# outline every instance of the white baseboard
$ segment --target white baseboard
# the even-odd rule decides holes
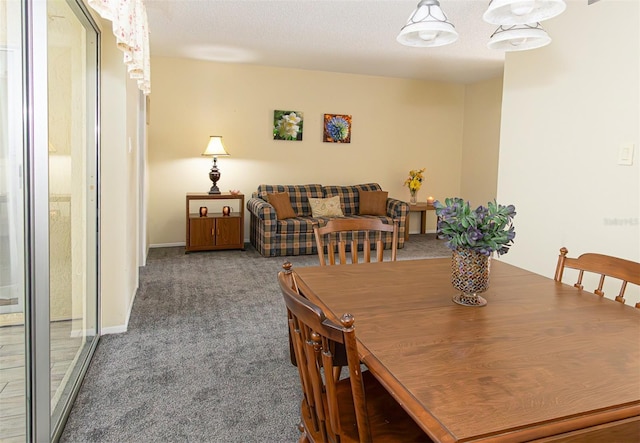
[[[187,244],[184,242],[178,242],[174,243],[170,243],[154,244],[150,244],[149,247],[150,249],[153,248],[175,247],[180,246],[184,246]]]
[[[131,301],[127,311],[125,323],[125,328],[128,328],[128,323],[129,323],[132,310],[135,299],[137,295],[137,292],[139,287],[138,286],[135,290],[131,299]]]
[[[127,325],[117,325],[119,326],[105,327],[101,328],[101,335],[116,334],[123,333],[127,331]]]
[[[128,328],[128,325],[130,318],[133,306],[137,293],[138,288],[135,290],[126,314],[125,324],[121,325],[106,327],[101,327],[101,335],[116,334],[127,332]]]

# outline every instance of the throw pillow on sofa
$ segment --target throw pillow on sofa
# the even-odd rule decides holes
[[[290,200],[289,193],[285,191],[286,192],[278,193],[267,194],[267,199],[268,203],[272,205],[276,212],[276,216],[278,220],[281,220],[289,218],[294,218],[297,216],[291,204]]]
[[[328,198],[308,198],[311,208],[313,218],[322,217],[343,217],[344,215],[342,210],[339,196],[336,196]]]
[[[384,191],[359,191],[359,215],[370,215],[383,216],[387,214],[386,204],[388,196],[388,192]]]

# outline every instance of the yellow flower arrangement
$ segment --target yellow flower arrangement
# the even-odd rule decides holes
[[[404,185],[408,187],[412,195],[420,189],[422,182],[424,178],[423,174],[426,168],[421,168],[423,169],[409,171],[409,177],[405,180]]]

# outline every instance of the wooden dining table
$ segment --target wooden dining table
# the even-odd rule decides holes
[[[640,310],[496,260],[491,261],[489,289],[481,295],[489,302],[485,307],[465,307],[451,301],[456,291],[450,283],[451,259],[446,258],[331,266],[294,268],[294,275],[301,293],[324,309],[327,316],[334,319],[347,312],[354,315],[360,356],[363,363],[435,442],[512,442],[529,441],[604,442],[640,442]]]

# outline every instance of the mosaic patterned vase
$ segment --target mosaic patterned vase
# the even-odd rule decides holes
[[[462,293],[453,296],[453,301],[464,306],[483,306],[487,304],[487,300],[477,294],[488,290],[489,282],[490,257],[470,249],[462,248],[457,248],[452,255],[452,285]]]

